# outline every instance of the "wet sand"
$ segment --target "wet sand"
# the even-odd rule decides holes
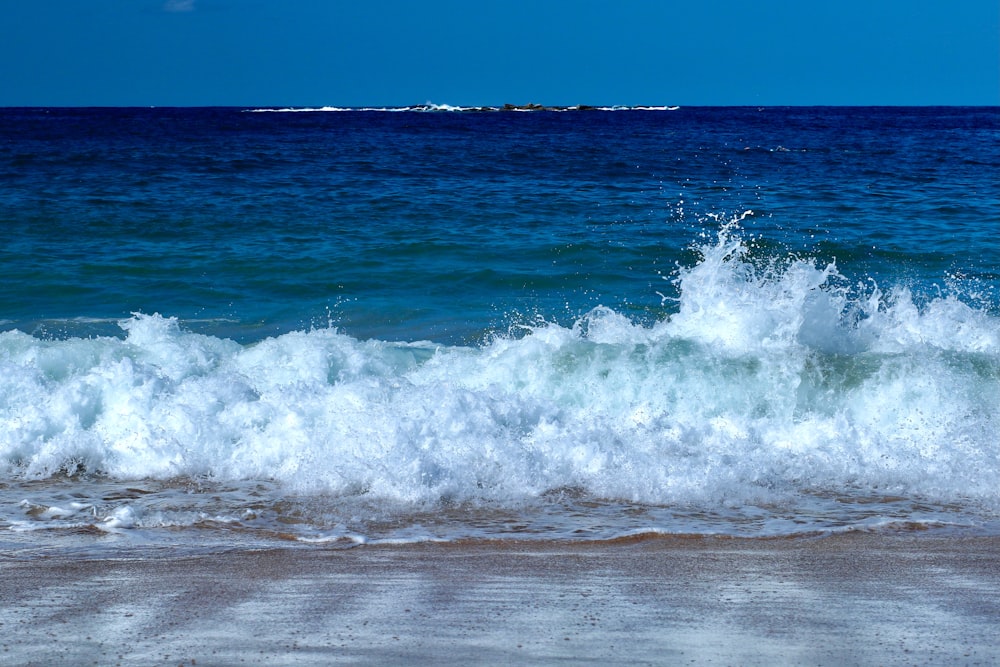
[[[510,543],[467,545],[368,546],[349,550],[294,549],[215,554],[189,558],[43,559],[28,562],[0,553],[0,663],[7,665],[96,665],[567,664],[861,665],[986,665],[1000,662],[1000,538],[942,538],[925,535],[852,534],[814,540],[652,539],[596,545]]]

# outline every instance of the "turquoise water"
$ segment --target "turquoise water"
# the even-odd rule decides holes
[[[0,313],[16,327],[30,332],[36,324],[84,318],[117,320],[137,311],[194,320],[219,320],[226,333],[248,340],[332,322],[354,336],[459,342],[508,326],[512,317],[570,322],[599,303],[655,322],[670,312],[657,293],[671,287],[660,278],[695,260],[690,248],[702,232],[715,233],[717,222],[753,209],[743,228],[768,246],[759,258],[799,253],[838,264],[852,280],[874,279],[888,288],[903,283],[926,295],[957,274],[993,289],[997,264],[997,114],[996,109],[751,109],[538,113],[249,113],[236,109],[172,110],[5,110],[4,117],[2,220],[6,234],[0,280]]]
[[[994,108],[686,108],[670,110],[463,112],[320,110],[304,113],[243,109],[4,109],[0,134],[0,329],[0,526],[22,548],[60,547],[97,526],[107,538],[215,542],[287,540],[324,544],[523,535],[547,539],[603,539],[640,532],[794,535],[837,530],[925,527],[994,531],[1000,500],[1000,241],[1000,111]]]

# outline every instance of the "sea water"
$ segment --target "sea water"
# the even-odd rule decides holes
[[[508,111],[423,105],[404,109],[3,109],[0,121],[0,547],[15,555],[133,547],[196,550],[283,544],[349,546],[362,543],[496,539],[608,540],[637,535],[814,536],[849,530],[1000,533],[1000,108],[627,108]]]

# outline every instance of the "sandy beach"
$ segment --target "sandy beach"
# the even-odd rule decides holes
[[[531,543],[445,544],[364,547],[348,550],[296,549],[225,553],[183,558],[142,557],[78,560],[50,558],[28,562],[0,554],[3,575],[0,581],[0,660],[6,665],[94,664],[98,665],[391,664],[780,664],[985,665],[1000,662],[1000,539],[860,534],[816,539],[745,540],[714,538],[660,538],[604,544]]]

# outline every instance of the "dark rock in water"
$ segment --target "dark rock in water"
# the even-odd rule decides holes
[[[507,103],[503,105],[502,110],[507,111],[534,111],[549,110],[554,109],[551,107],[545,107],[542,105],[534,103],[530,103],[523,105],[515,105]]]
[[[535,103],[530,103],[522,105],[516,105],[508,103],[499,108],[502,111],[569,111],[584,110],[582,111],[598,110],[599,107],[589,105],[561,106],[542,105]]]
[[[529,103],[521,105],[506,103],[499,107],[493,106],[474,106],[464,107],[428,104],[415,104],[402,108],[409,111],[428,112],[454,112],[477,113],[504,111],[532,112],[539,111],[555,111],[597,110],[601,108],[589,105],[575,105],[571,106],[559,105],[544,105],[536,103]]]

